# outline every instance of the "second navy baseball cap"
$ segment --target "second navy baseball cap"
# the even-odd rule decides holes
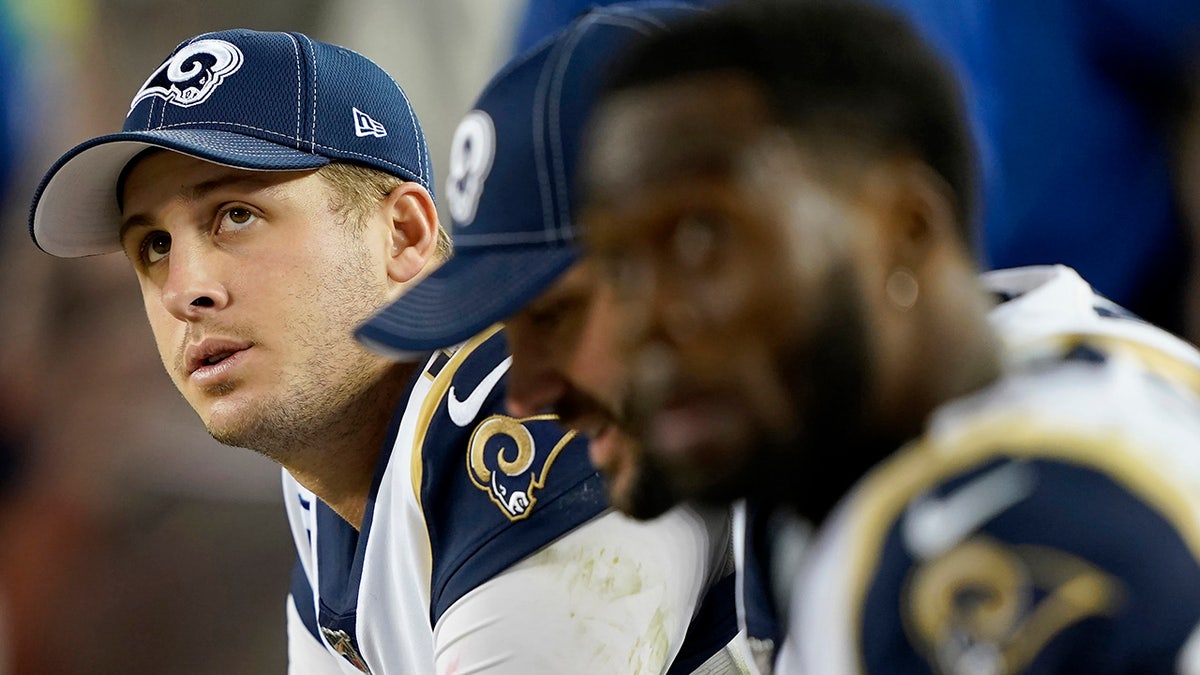
[[[433,193],[432,168],[423,132],[403,89],[374,62],[351,50],[311,39],[303,34],[236,29],[199,35],[180,44],[144,83],[133,98],[121,132],[92,139],[68,151],[49,170],[36,191],[30,215],[30,234],[43,251],[66,258],[119,251],[119,211],[117,191],[119,176],[129,161],[146,148],[163,148],[240,169],[280,171],[313,170],[337,160],[365,165],[420,184]]]
[[[579,234],[573,220],[575,168],[586,120],[602,85],[606,68],[632,42],[702,11],[697,5],[677,2],[650,1],[619,3],[591,9],[555,35],[515,58],[493,77],[455,131],[443,194],[452,218],[450,234],[455,246],[452,258],[359,328],[357,336],[366,344],[386,353],[414,353],[446,347],[467,339],[492,324],[506,319],[549,287],[577,258],[576,245]]]

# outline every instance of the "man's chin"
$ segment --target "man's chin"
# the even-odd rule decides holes
[[[740,451],[703,455],[705,459],[719,459],[719,461],[689,461],[683,458],[660,469],[664,485],[669,485],[665,490],[677,496],[678,500],[687,500],[706,505],[725,506],[741,498],[751,496],[755,497],[773,495],[777,490],[773,484],[778,476],[766,467],[760,456],[751,457],[746,453]],[[699,460],[701,455],[689,459]]]
[[[243,427],[232,425],[219,425],[218,424],[206,424],[206,429],[212,438],[223,445],[239,448],[254,449],[254,445],[253,434],[248,433]]]
[[[252,450],[275,458],[275,454],[268,450],[279,443],[274,442],[280,431],[281,427],[270,418],[259,415],[249,405],[241,409],[230,407],[210,411],[208,418],[203,420],[207,431],[216,441],[227,446]]]
[[[610,502],[613,508],[635,519],[646,520],[657,518],[678,504],[679,500],[668,486],[666,480],[655,472],[647,471],[643,466],[614,476],[606,475],[605,479]]]
[[[684,471],[674,477],[673,483],[675,491],[689,499],[701,504],[716,506],[726,506],[739,499],[757,493],[751,481],[740,475],[715,476],[708,474],[700,474],[690,475]]]

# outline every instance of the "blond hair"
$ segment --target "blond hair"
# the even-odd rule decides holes
[[[380,170],[355,164],[340,162],[333,162],[319,169],[317,173],[334,189],[335,201],[330,207],[351,223],[360,226],[371,208],[398,186],[406,181],[399,177]],[[439,223],[435,255],[436,261],[443,261],[449,258],[452,252],[452,243],[448,233]]]

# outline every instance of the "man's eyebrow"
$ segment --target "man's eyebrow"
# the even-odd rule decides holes
[[[123,220],[121,224],[118,236],[118,241],[124,249],[125,238],[128,231],[136,227],[150,227],[153,222],[150,218],[141,214],[135,214]]]
[[[192,201],[201,199],[220,189],[232,187],[240,187],[247,189],[259,190],[273,187],[280,182],[279,172],[271,172],[251,173],[243,171],[218,176],[212,179],[198,183],[184,190],[183,193],[188,200]],[[298,171],[296,175],[301,175]]]
[[[263,172],[261,176],[253,173],[235,172],[231,172],[193,185],[183,187],[180,192],[187,201],[199,201],[217,190],[233,187],[239,187],[250,190],[259,190],[272,188],[279,183],[277,172]],[[118,240],[123,242],[127,231],[136,227],[152,227],[154,220],[145,214],[137,213],[123,219],[119,232]]]

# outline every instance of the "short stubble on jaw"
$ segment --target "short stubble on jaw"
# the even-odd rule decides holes
[[[286,333],[294,343],[308,348],[310,355],[280,387],[278,396],[248,404],[253,409],[240,416],[244,424],[221,429],[210,426],[209,433],[221,443],[252,449],[282,463],[294,452],[317,439],[352,433],[364,425],[377,424],[377,402],[371,392],[387,370],[386,361],[362,348],[352,338],[352,329],[386,302],[386,291],[369,283],[373,275],[365,245],[354,231],[346,231],[346,244],[360,250],[345,257],[334,270],[321,271],[311,282],[331,299],[323,305],[329,312],[318,319],[321,325],[315,326],[306,322],[290,321]]]
[[[251,449],[284,465],[304,448],[325,439],[349,438],[364,428],[386,427],[386,413],[380,420],[379,408],[390,403],[379,389],[392,364],[359,345],[352,337],[353,328],[388,301],[387,288],[374,282],[378,274],[364,236],[366,225],[350,221],[365,219],[355,213],[326,213],[331,222],[320,225],[336,228],[334,241],[343,251],[330,262],[331,269],[303,270],[303,277],[288,279],[293,288],[288,306],[305,310],[302,316],[284,316],[280,341],[299,351],[304,359],[262,377],[272,377],[267,394],[235,403],[237,409],[223,421],[216,418],[213,409],[220,406],[220,399],[236,394],[243,384],[235,379],[213,387],[200,395],[210,398],[205,426],[214,439],[226,445]],[[228,328],[229,334],[240,336],[236,328]]]

